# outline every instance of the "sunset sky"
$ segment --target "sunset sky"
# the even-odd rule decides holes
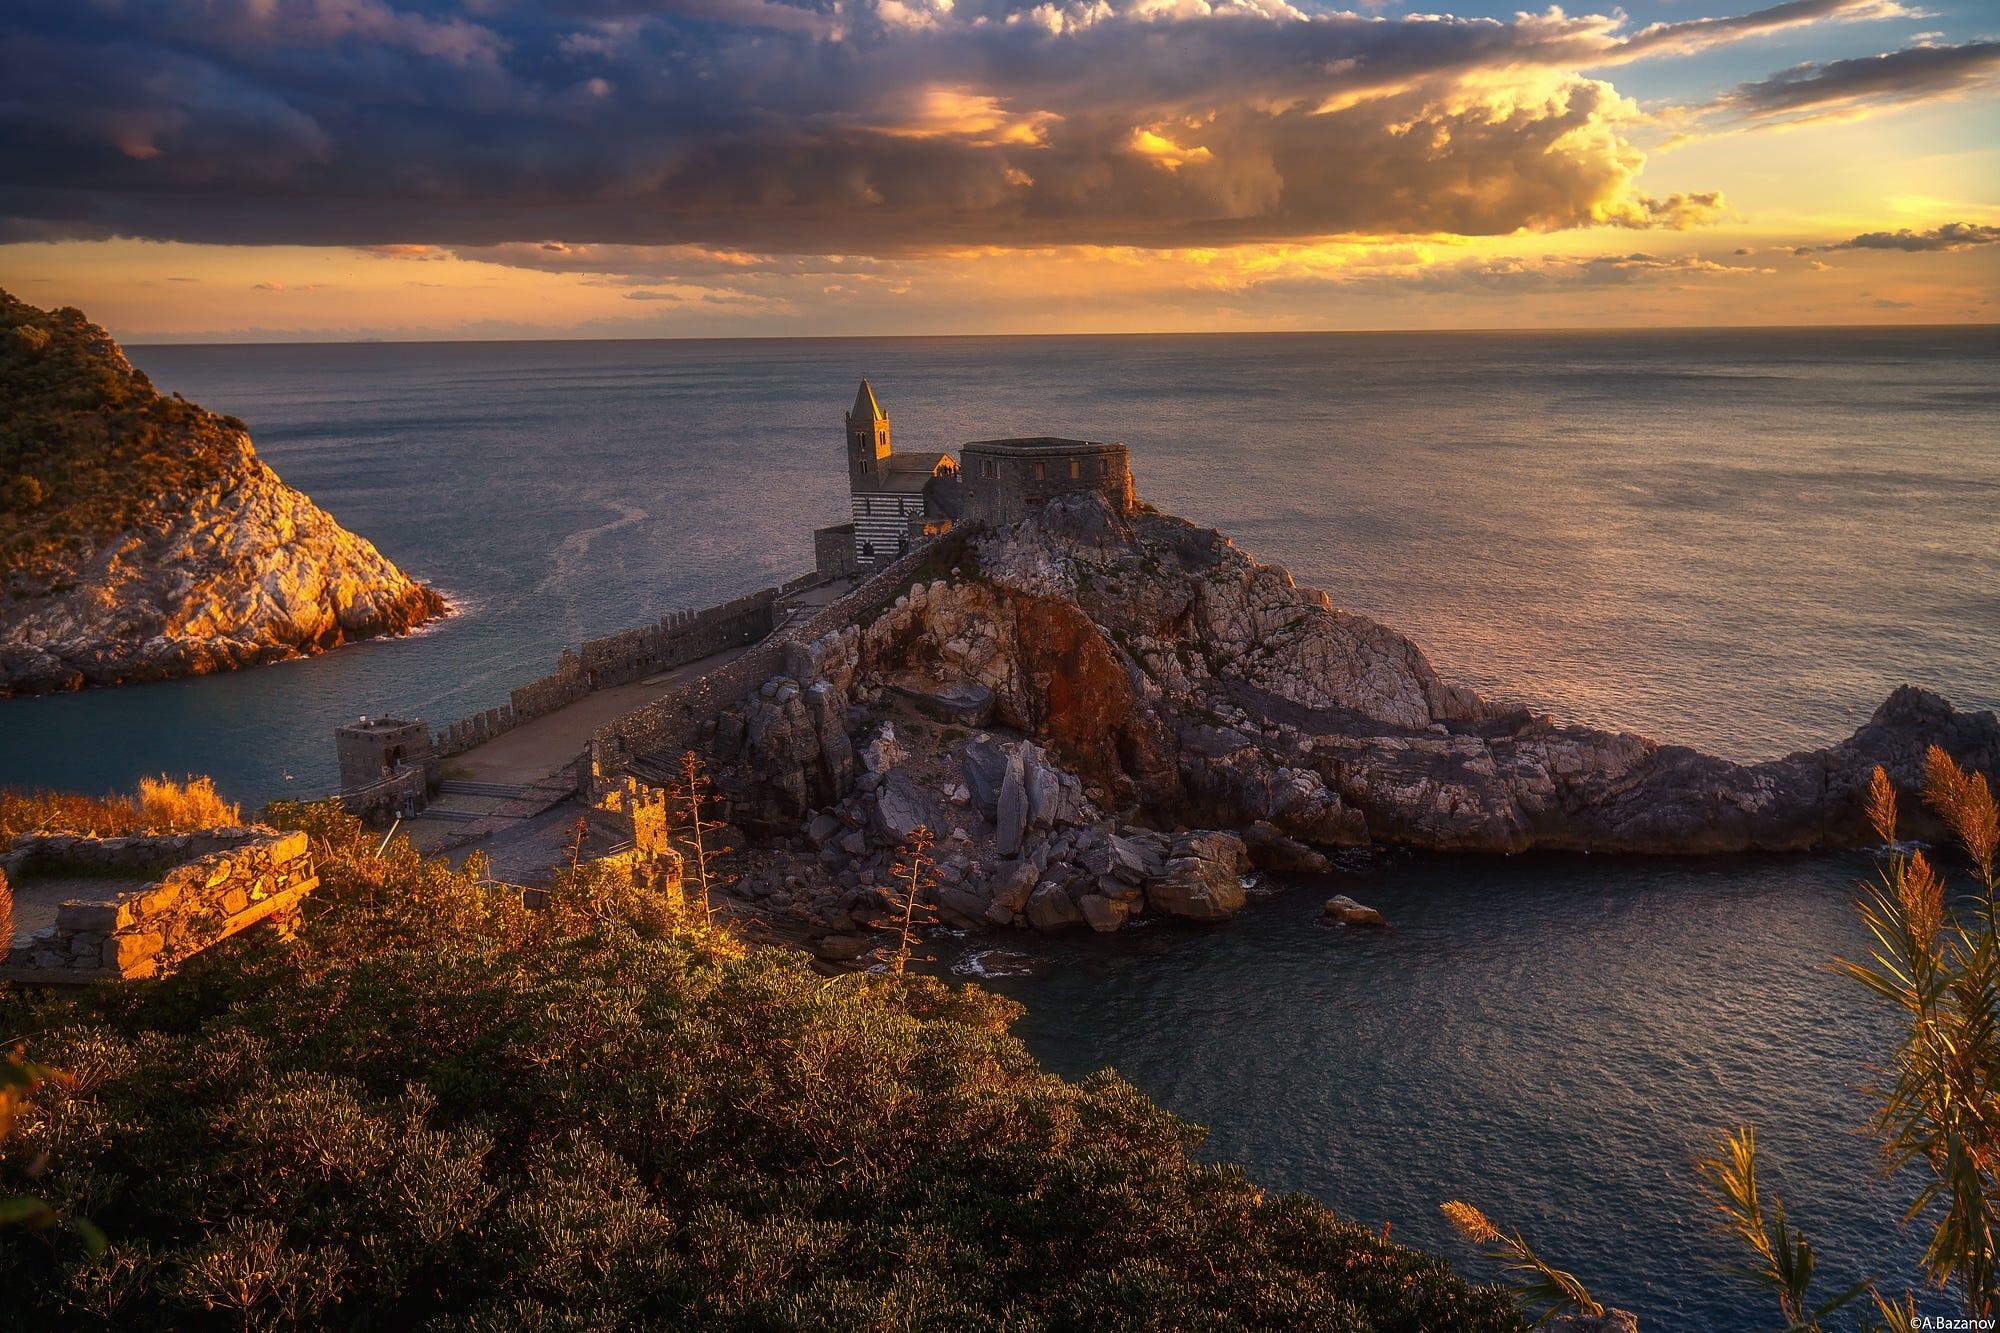
[[[1706,0],[1643,0],[1604,16],[1472,2],[1432,14],[1389,0],[1352,10],[1281,0],[10,0],[0,10],[0,285],[39,305],[77,304],[127,340],[656,336],[2000,321],[2000,7],[1988,0],[1798,0],[1752,9]]]

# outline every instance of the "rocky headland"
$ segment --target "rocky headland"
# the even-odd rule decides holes
[[[0,291],[0,649],[0,696],[204,674],[306,654],[371,636],[402,633],[447,611],[443,597],[410,577],[282,480],[257,457],[243,423],[157,392],[104,331],[75,310],[40,311]]]
[[[1146,509],[1120,514],[1096,496],[1070,496],[1007,529],[965,524],[800,629],[763,659],[776,667],[718,712],[713,684],[600,730],[591,750],[600,780],[661,773],[664,755],[685,743],[707,754],[747,844],[743,894],[765,914],[800,927],[830,960],[866,955],[894,847],[920,824],[936,833],[941,911],[958,927],[1113,930],[1148,916],[1217,921],[1239,910],[1254,871],[1321,871],[1327,849],[1387,845],[1440,850],[1704,853],[1839,848],[1869,841],[1861,800],[1877,764],[1905,791],[1917,787],[1925,748],[1938,743],[1969,769],[2000,774],[2000,722],[1910,686],[1896,690],[1852,737],[1825,748],[1746,765],[1633,735],[1571,725],[1444,681],[1412,641],[1249,556],[1220,533]],[[1905,825],[1922,832],[1925,812],[1910,808]]]

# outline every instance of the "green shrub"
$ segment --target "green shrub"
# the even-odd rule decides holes
[[[0,576],[19,589],[44,590],[64,566],[191,489],[212,486],[244,461],[244,450],[230,423],[182,400],[158,396],[147,376],[131,367],[106,333],[72,308],[44,312],[0,290],[0,476],[10,479],[0,499],[10,530],[0,552]]]
[[[1043,1073],[1008,1029],[1019,1009],[1006,999],[922,977],[818,976],[797,951],[743,946],[585,868],[561,877],[548,910],[531,913],[476,865],[457,873],[395,841],[380,856],[359,823],[329,807],[286,805],[269,814],[308,831],[323,877],[299,940],[289,946],[252,932],[197,958],[178,976],[68,999],[15,998],[4,1025],[69,1080],[36,1090],[0,1160],[0,1190],[40,1162],[36,1190],[63,1214],[89,1216],[110,1240],[98,1259],[56,1233],[0,1248],[13,1313],[31,1327],[552,1329],[677,1328],[1518,1330],[1524,1326],[1502,1292],[1467,1285],[1441,1260],[1387,1242],[1303,1197],[1268,1197],[1233,1168],[1194,1161],[1201,1134],[1108,1073],[1074,1084]]]

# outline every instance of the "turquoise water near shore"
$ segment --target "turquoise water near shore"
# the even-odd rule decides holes
[[[460,604],[461,614],[418,636],[207,680],[0,703],[0,781],[106,790],[150,772],[209,772],[246,801],[332,785],[331,728],[357,712],[403,711],[441,720],[494,704],[571,642],[760,586],[810,563],[810,528],[843,517],[840,417],[859,375],[871,376],[904,447],[946,447],[993,434],[1062,433],[1126,440],[1146,499],[1229,532],[1246,548],[1416,637],[1449,676],[1571,716],[1754,759],[1838,738],[1906,679],[1978,708],[2000,705],[2000,330],[1880,330],[137,348],[133,358],[165,388],[248,420],[261,453],[290,481]],[[1917,1246],[1876,1208],[1856,1083],[1885,1035],[1881,1019],[1822,963],[1862,947],[1850,906],[1858,864],[1841,858],[1696,862],[1534,857],[1471,861],[1393,857],[1345,887],[1398,922],[1387,937],[1332,936],[1312,924],[1322,886],[1302,885],[1221,930],[1068,941],[1031,976],[997,982],[1030,1004],[1022,1033],[1065,1073],[1114,1064],[1167,1105],[1215,1127],[1210,1150],[1399,1235],[1447,1248],[1435,1202],[1469,1196],[1658,1328],[1763,1329],[1773,1319],[1711,1270],[1705,1210],[1680,1182],[1688,1153],[1721,1124],[1755,1118],[1781,1187],[1834,1270],[1908,1273]]]

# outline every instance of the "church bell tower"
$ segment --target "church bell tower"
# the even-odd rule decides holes
[[[846,439],[851,488],[870,488],[880,477],[883,465],[891,454],[890,419],[880,406],[867,380],[862,379],[853,407],[846,415]]]

